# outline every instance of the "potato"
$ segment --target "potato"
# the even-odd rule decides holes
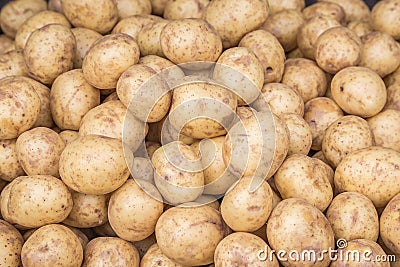
[[[166,144],[170,143],[174,141],[182,141],[185,145],[190,145],[199,140],[182,134],[176,129],[172,126],[170,122],[169,117],[165,117],[160,121],[155,123],[149,124],[153,126],[148,128],[150,128],[150,129],[148,134],[146,138],[146,140],[164,144]],[[148,152],[143,151],[145,156]]]
[[[270,14],[274,14],[284,10],[293,9],[298,11],[302,11],[304,9],[305,5],[305,1],[303,0],[267,0],[270,10]]]
[[[167,203],[177,204],[192,201],[198,198],[203,193],[204,180],[204,176],[201,163],[195,149],[179,141],[175,141],[165,145],[155,151],[151,159],[155,170],[154,177],[155,185]]]
[[[207,7],[202,17],[215,28],[222,40],[222,44],[224,49],[230,48],[238,45],[239,41],[243,38],[244,35],[259,28],[267,18],[269,13],[269,6],[266,0],[254,0],[256,1],[242,0],[233,2],[228,0],[218,0],[216,1],[212,1]]]
[[[89,241],[89,239],[87,235],[79,229],[74,227],[68,226],[67,226],[78,238],[84,250]]]
[[[347,67],[359,65],[361,59],[362,43],[359,37],[352,31],[344,27],[335,27],[327,30],[319,36],[315,44],[315,49],[314,56],[318,65],[324,70],[329,73],[334,74]]]
[[[94,231],[97,236],[108,237],[117,237],[117,235],[109,223],[110,222],[108,222],[104,224],[93,228]]]
[[[265,241],[259,237],[253,234],[241,232],[236,232],[224,238],[218,245],[214,257],[215,267],[240,266],[269,267],[278,267],[279,263],[275,256],[276,255],[267,255],[271,250]],[[266,256],[265,260],[261,260],[263,256]]]
[[[367,67],[374,71],[382,77],[383,77],[395,71],[399,67],[400,63],[400,47],[399,43],[394,40],[393,37],[386,33],[380,32],[371,32],[361,37],[363,44],[361,60],[359,66]],[[375,57],[378,52],[379,57]]]
[[[167,1],[164,8],[163,17],[171,20],[187,18],[202,18],[205,9],[210,2],[209,0],[202,0],[198,1],[194,0],[178,0],[176,1]]]
[[[165,57],[163,52],[162,47],[160,40],[161,36],[161,33],[164,28],[169,22],[165,20],[160,20],[162,21],[158,21],[144,25],[138,33],[136,39],[139,46],[140,50],[142,56],[151,55],[156,55],[161,57]]]
[[[349,115],[340,118],[334,122],[326,129],[322,144],[322,150],[326,159],[332,167],[336,168],[342,159],[348,154],[359,149],[370,147],[375,144],[373,134],[367,121],[357,116]]]
[[[65,184],[72,189],[80,193],[89,194],[100,195],[109,193],[115,190],[125,183],[129,176],[129,171],[125,161],[125,157],[121,140],[95,135],[89,135],[80,137],[66,146],[60,158],[60,175]]]
[[[336,169],[335,176],[334,175],[335,187],[339,193],[347,191],[356,192],[360,193],[368,197],[374,204],[376,208],[384,207],[389,201],[393,197],[400,192],[400,184],[397,180],[393,180],[393,177],[399,177],[400,173],[399,165],[400,159],[400,152],[387,148],[376,146],[362,149],[352,152],[341,161]]]
[[[3,248],[0,252],[0,265],[5,266],[15,267],[20,266],[21,262],[20,255],[21,257],[21,252],[24,241],[19,231],[10,224],[4,220],[0,220],[0,246]]]
[[[351,21],[347,26],[348,28],[354,32],[361,38],[361,37],[370,33],[372,33],[372,27],[369,22],[363,21]]]
[[[331,91],[333,98],[338,105],[347,113],[365,118],[371,117],[379,113],[385,105],[387,98],[386,88],[384,83],[377,73],[365,67],[350,67],[342,70],[333,77],[331,84]],[[368,87],[368,91],[364,89]]]
[[[180,264],[187,266],[193,266],[209,264],[213,262],[214,252],[219,242],[226,236],[227,228],[219,212],[213,208],[206,206],[193,206],[191,207],[173,207],[169,209],[162,214],[157,222],[155,231],[158,245],[163,254],[172,260]],[[185,248],[191,248],[189,251]]]
[[[48,10],[54,11],[59,13],[64,14],[63,10],[62,9],[61,0],[49,0],[48,3]]]
[[[47,5],[45,1],[41,0],[30,0],[28,1],[17,1],[9,2],[1,9],[0,16],[0,25],[3,32],[9,37],[14,39],[17,31],[25,21],[31,17],[39,12],[47,9]]]
[[[134,15],[149,14],[151,14],[152,9],[151,8],[151,1],[149,0],[116,0],[115,2],[117,6],[119,19],[123,19]]]
[[[141,260],[151,246],[157,243],[157,241],[154,233],[148,237],[147,238],[140,241],[134,242],[133,243],[138,250]]]
[[[315,62],[311,60],[302,58],[296,59],[290,59],[286,60],[285,65],[285,70],[281,82],[282,83],[290,86],[300,94],[304,102],[319,96],[324,96],[326,91],[327,86],[327,82],[325,74],[323,70],[319,68]]]
[[[75,38],[70,29],[64,25],[54,24],[49,24],[33,32],[28,39],[24,48],[24,57],[28,73],[33,78],[45,84],[52,84],[55,79],[61,74],[72,69],[73,67],[73,61],[76,51],[76,43]]]
[[[132,65],[136,64],[139,59],[140,54],[139,47],[132,37],[128,35],[120,33],[104,36],[95,42],[87,53],[82,65],[82,69],[85,79],[91,84],[97,88],[102,89],[111,89],[116,88],[118,79],[122,73]]]
[[[278,116],[286,125],[289,131],[289,147],[287,155],[302,154],[306,155],[309,153],[312,143],[312,132],[310,127],[307,123],[303,118],[303,117],[297,114],[293,113],[286,113]]]
[[[356,239],[368,239],[373,241],[377,241],[379,233],[379,222],[378,215],[372,201],[362,194],[354,192],[345,192],[335,196],[326,213],[327,218],[331,224],[336,239],[342,238],[348,241]]]
[[[288,52],[296,48],[297,48],[297,33],[299,28],[304,22],[304,17],[300,11],[291,9],[286,9],[279,12],[270,15],[264,23],[259,29],[267,30],[276,36],[279,41],[286,52]]]
[[[178,19],[180,20],[175,20],[167,24],[161,31],[160,40],[162,51],[166,58],[177,64],[195,61],[210,61],[215,62],[222,52],[222,41],[216,30],[207,22],[201,19]]]
[[[396,194],[390,201],[385,208],[380,218],[380,235],[385,245],[394,253],[399,254],[400,252],[400,233],[397,227],[397,223],[399,210],[399,206],[400,194]]]
[[[71,230],[64,226],[57,224],[51,224],[42,227],[35,231],[22,247],[21,257],[23,266],[31,267],[32,266],[66,266],[77,267],[81,266],[83,258],[83,250],[78,238]]]
[[[65,130],[61,132],[60,131],[59,135],[61,139],[62,139],[65,144],[66,145],[67,145],[75,140],[79,137],[79,133],[77,131],[69,130]]]
[[[313,4],[305,8],[302,12],[304,16],[305,20],[309,20],[314,17],[319,16],[325,16],[330,17],[336,20],[340,23],[343,24],[345,17],[345,13],[343,8],[339,4],[332,2],[326,1],[322,1]]]
[[[257,230],[265,224],[272,210],[272,190],[267,182],[263,180],[257,181],[251,177],[242,177],[239,181],[232,186],[225,195],[221,204],[221,215],[228,226],[233,230],[239,232],[251,232]]]
[[[310,59],[315,59],[314,52],[315,54],[315,45],[319,36],[328,29],[342,25],[338,21],[333,18],[324,16],[317,16],[310,19],[303,24],[299,29],[297,36],[297,43],[300,50],[304,57]]]
[[[5,220],[11,223],[27,228],[31,228],[40,227],[47,224],[61,222],[67,217],[73,206],[71,195],[67,187],[61,180],[49,175],[33,175],[31,176],[21,176],[15,179],[5,187],[0,196],[1,212]]]
[[[335,121],[343,116],[343,112],[337,104],[332,100],[328,98],[324,97],[318,97],[308,101],[305,106],[304,120],[310,125],[313,139],[311,149],[316,150],[321,150],[322,146],[322,142],[325,134],[326,129]]]
[[[50,24],[60,24],[65,26],[69,28],[72,26],[64,15],[53,11],[44,10],[28,18],[18,29],[15,36],[15,45],[17,49],[24,49],[27,41],[30,36],[34,31],[43,27]]]
[[[329,0],[329,2],[332,2],[337,4],[341,6],[343,9],[345,13],[345,22],[358,21],[368,21],[370,16],[370,11],[365,1],[359,0]],[[317,0],[318,2],[322,1],[326,1],[324,0]]]
[[[146,157],[135,157],[133,163],[133,165],[130,169],[131,174],[134,179],[139,179],[144,180],[150,183],[153,183],[154,179],[154,168],[152,164],[150,159]]]
[[[0,139],[15,139],[22,133],[30,129],[35,123],[39,115],[41,106],[41,100],[37,93],[29,82],[17,76],[12,76],[0,80],[0,119],[2,126],[0,129]]]
[[[14,40],[10,38],[4,34],[0,34],[0,54],[2,54],[15,50],[15,44]]]
[[[102,37],[102,35],[97,32],[96,31],[85,28],[78,28],[80,27],[71,29],[72,32],[76,40],[76,52],[74,56],[73,64],[75,69],[78,69],[82,67],[82,63],[85,56],[86,56],[87,52],[93,43]]]
[[[119,238],[113,237],[97,237],[99,238],[92,239],[85,248],[83,266],[88,267],[103,265],[112,266],[126,266],[139,267],[140,260],[138,251],[133,244]]]
[[[64,143],[60,136],[54,131],[45,127],[37,127],[33,129],[22,133],[18,138],[16,142],[16,151],[19,162],[27,175],[49,175],[59,177],[59,162],[61,154],[65,147]]]
[[[9,139],[7,140],[0,140],[0,179],[6,181],[11,181],[19,176],[26,175],[18,160],[16,148],[16,139]]]
[[[385,109],[394,109],[400,111],[400,83],[394,83],[394,84],[387,87],[387,101],[385,105]]]
[[[316,152],[312,157],[312,158],[316,158],[320,160],[329,165],[328,161],[326,159],[324,154],[323,153],[321,149],[320,151]],[[333,183],[333,178],[332,181]]]
[[[200,196],[193,202],[198,203],[201,205],[206,205],[215,209],[219,211],[220,209],[220,204],[218,201],[217,196],[211,195],[204,195],[204,194]],[[184,204],[183,204],[180,206],[184,206]]]
[[[50,96],[50,107],[53,119],[58,127],[63,130],[67,129],[72,130],[78,130],[82,119],[88,111],[100,104],[100,92],[86,81],[81,69],[77,69],[64,73],[57,77],[52,86]]]
[[[255,30],[245,35],[241,40],[238,46],[247,48],[256,55],[262,66],[264,70],[264,83],[280,82],[284,69],[285,54],[283,48],[276,37],[271,33],[267,31],[261,30]]]
[[[137,36],[141,29],[145,26],[154,23],[152,22],[157,22],[164,21],[164,19],[160,17],[152,15],[135,15],[128,17],[121,20],[116,24],[112,31],[113,34],[118,33],[124,33],[129,35],[135,39],[133,40],[137,40]]]
[[[12,50],[3,54],[0,54],[0,79],[10,76],[28,76],[23,55],[23,51]]]
[[[153,244],[147,251],[145,255],[143,256],[141,261],[140,263],[140,267],[155,266],[160,265],[158,266],[173,267],[182,267],[184,266],[173,261],[163,254],[158,245],[159,244]]]
[[[400,10],[399,1],[397,0],[389,0],[385,1],[382,1],[378,3],[373,7],[370,18],[371,18],[371,23],[374,30],[387,33],[391,35],[395,40],[400,40],[400,23],[397,18],[399,17]]]
[[[400,132],[400,111],[391,109],[387,109],[368,119],[368,123],[372,131],[375,142],[377,146],[387,147],[396,150],[400,153],[400,137],[398,133]]]
[[[138,179],[130,179],[120,188],[112,193],[108,208],[108,215],[110,224],[119,237],[129,241],[139,241],[144,239],[151,235],[154,232],[157,221],[163,212],[163,207],[162,198],[156,187],[150,183],[146,181]]]

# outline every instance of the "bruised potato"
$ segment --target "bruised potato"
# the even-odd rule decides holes
[[[5,266],[15,267],[20,266],[21,262],[20,255],[21,257],[21,252],[24,241],[22,236],[18,230],[13,226],[4,220],[0,220],[0,245],[2,248],[0,252],[0,265]]]
[[[4,140],[0,140],[0,179],[6,181],[11,181],[19,176],[26,175],[22,167],[19,162],[17,154],[16,145],[16,139],[6,139],[8,140],[2,139]]]

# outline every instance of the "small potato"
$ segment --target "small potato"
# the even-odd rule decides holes
[[[388,87],[394,84],[399,82],[400,80],[400,65],[395,71],[385,77],[384,78],[385,85]]]
[[[33,32],[28,39],[24,48],[24,57],[28,73],[33,78],[45,84],[52,84],[55,79],[61,74],[72,69],[73,67],[73,61],[76,51],[76,41],[74,36],[69,28],[63,25],[55,24],[49,24]]]
[[[347,28],[341,26],[328,29],[319,36],[315,44],[315,49],[314,56],[318,65],[324,70],[329,73],[334,74],[347,67],[359,65],[361,59],[362,45],[361,39],[352,31]]]
[[[290,86],[300,94],[304,102],[319,96],[324,96],[326,91],[327,86],[327,82],[325,74],[323,70],[317,66],[315,62],[311,60],[302,58],[296,59],[290,59],[286,60],[285,65],[285,70],[281,82],[282,83]]]
[[[102,37],[102,35],[97,32],[96,31],[85,28],[73,28],[71,30],[76,40],[76,52],[74,56],[73,64],[75,69],[78,69],[82,67],[82,63],[85,56],[86,56],[87,52],[93,43]]]
[[[233,230],[237,232],[251,232],[256,230],[263,226],[267,221],[272,209],[272,190],[268,183],[265,180],[257,181],[252,177],[242,177],[239,181],[230,188],[223,198],[221,205],[221,215],[228,226]]]
[[[100,34],[104,34],[110,31],[116,23],[118,19],[118,11],[116,1],[108,0],[102,0],[94,2],[90,0],[61,0],[62,8],[65,15],[74,27],[82,27],[90,29],[100,33]],[[95,10],[97,12],[92,12]]]
[[[362,149],[352,152],[341,161],[336,169],[334,179],[335,183],[335,187],[339,193],[347,191],[356,192],[363,194],[373,201],[376,208],[385,207],[389,200],[397,194],[400,190],[400,182],[395,179],[394,181],[392,177],[400,177],[400,171],[399,167],[400,157],[400,152],[387,148],[376,146]]]
[[[23,53],[23,51],[13,50],[0,55],[0,79],[10,76],[28,76],[28,75],[25,64]]]
[[[255,30],[245,35],[240,41],[239,46],[248,48],[250,51],[254,53],[260,62],[264,70],[264,83],[280,82],[283,74],[284,69],[285,53],[278,39],[271,33],[267,31],[261,30]]]
[[[214,253],[219,242],[226,236],[227,228],[219,212],[213,208],[206,206],[193,206],[189,207],[172,207],[163,213],[157,222],[155,231],[158,245],[163,254],[172,260],[180,264],[187,266],[195,266],[209,264],[213,262]],[[191,250],[186,250],[189,246]]]
[[[30,129],[35,123],[39,115],[41,106],[41,101],[36,91],[34,90],[32,85],[27,81],[18,76],[10,76],[12,77],[7,77],[0,80],[0,119],[1,123],[0,134],[0,139],[15,139],[22,133]]]
[[[152,9],[151,6],[151,1],[149,0],[116,0],[115,2],[117,6],[119,19],[123,19],[131,16],[138,15],[147,14],[151,14]]]
[[[270,15],[264,23],[260,28],[261,29],[271,32],[279,41],[286,52],[288,52],[296,48],[297,48],[297,33],[300,26],[305,22],[303,14],[300,11],[291,9],[286,9],[279,12]]]
[[[60,131],[59,135],[65,144],[66,145],[67,145],[75,140],[79,137],[79,133],[77,131],[69,130],[65,130],[61,132]]]
[[[150,159],[146,157],[147,158],[141,157],[135,157],[133,162],[133,166],[130,169],[131,174],[134,179],[140,179],[146,181],[150,183],[154,183],[154,168],[152,164]]]
[[[25,172],[29,175],[49,175],[59,177],[59,162],[61,154],[65,147],[65,144],[59,135],[54,131],[45,127],[37,127],[33,129],[22,133],[18,138],[16,142],[16,152],[20,163]]]
[[[362,43],[363,43],[361,60],[359,66],[367,67],[374,71],[382,77],[383,77],[395,71],[399,67],[400,63],[400,45],[393,37],[386,33],[380,32],[372,32],[361,37]],[[375,57],[378,52],[379,57]]]
[[[145,255],[142,258],[142,259],[140,263],[140,267],[144,267],[157,266],[157,265],[167,267],[184,267],[184,266],[173,261],[163,254],[158,245],[159,244],[153,244],[147,251]]]
[[[71,195],[66,185],[61,180],[49,175],[35,175],[31,176],[21,176],[15,179],[5,187],[0,196],[1,213],[6,221],[27,228],[31,228],[40,227],[47,224],[54,223],[58,223],[64,220],[68,215],[72,208],[73,204]]]
[[[89,194],[100,195],[109,193],[115,190],[125,183],[129,176],[129,171],[125,159],[122,142],[119,140],[107,137],[94,135],[80,137],[66,146],[60,158],[60,175],[62,180],[72,189],[80,193]]]
[[[110,101],[119,100],[118,96],[116,91],[112,93],[107,96],[102,102],[103,104]],[[106,90],[101,90],[104,91]]]
[[[342,159],[351,152],[360,149],[369,147],[375,144],[373,134],[367,121],[357,116],[349,115],[340,118],[334,122],[326,129],[322,144],[322,150],[325,157],[332,167],[336,168]]]
[[[118,236],[129,241],[140,241],[150,236],[154,232],[157,221],[163,212],[163,203],[161,202],[162,198],[156,187],[152,184],[143,180],[135,179],[129,179],[126,183],[117,190],[112,193],[108,207],[109,222],[112,227]]]
[[[13,50],[15,50],[15,44],[14,40],[10,38],[4,34],[0,34],[0,54],[3,54],[9,52]]]
[[[171,20],[187,18],[202,18],[205,9],[210,2],[209,0],[177,0],[175,1],[167,1],[164,9],[163,18]]]
[[[373,241],[377,241],[379,233],[379,223],[378,214],[371,200],[370,200],[365,196],[359,193],[353,192],[345,192],[335,196],[326,213],[327,218],[331,224],[336,239],[342,238],[348,241],[356,239],[368,239]]]
[[[0,179],[6,181],[11,181],[19,176],[25,175],[25,172],[19,163],[16,148],[16,139],[9,139],[7,140],[0,140]]]
[[[400,153],[400,111],[391,109],[387,109],[368,119],[368,123],[371,129],[376,145],[389,148],[396,150]]]
[[[305,1],[303,0],[267,0],[270,10],[270,14],[274,14],[284,10],[293,9],[298,11],[302,11],[304,9],[305,5]]]
[[[400,83],[394,83],[394,84],[387,87],[387,101],[385,107],[385,109],[394,109],[400,111]]]
[[[74,228],[76,227],[67,226],[78,238],[83,248],[84,249],[88,243],[89,242],[89,238],[88,237],[82,230],[83,229]]]
[[[327,1],[322,1],[311,5],[305,8],[302,12],[306,21],[314,17],[319,16],[325,16],[330,17],[338,21],[338,22],[342,24],[344,22],[345,18],[345,13],[343,7],[338,4],[333,2]]]
[[[169,22],[165,20],[160,20],[162,21],[158,21],[144,25],[138,33],[136,39],[140,49],[141,56],[152,55],[156,55],[161,57],[165,57],[163,52],[162,47],[160,40],[161,36],[161,33],[164,28]]]
[[[126,34],[118,33],[105,36],[95,42],[87,53],[83,61],[82,69],[85,79],[91,84],[97,88],[102,89],[111,89],[116,88],[118,79],[123,72],[130,66],[136,64],[139,59],[140,53],[139,47],[132,37]]]
[[[137,40],[137,36],[140,31],[144,26],[157,22],[163,21],[163,18],[157,16],[151,15],[135,15],[123,19],[118,22],[115,26],[112,31],[113,34],[118,33],[124,33],[129,35],[135,39],[133,40]]]
[[[267,1],[263,0],[243,0],[233,1],[227,0],[219,0],[215,1],[212,1],[207,7],[202,17],[215,28],[222,40],[222,44],[224,49],[230,48],[236,46],[243,37],[246,34],[259,28],[264,22],[268,16],[269,12],[269,6]]]
[[[53,84],[50,95],[50,107],[53,119],[58,127],[63,130],[67,129],[72,130],[78,130],[82,119],[88,111],[100,104],[100,91],[88,83],[85,79],[81,69],[76,69],[59,75]]]
[[[28,1],[15,1],[9,2],[1,9],[0,16],[0,25],[3,32],[9,37],[14,39],[17,31],[25,21],[31,17],[39,12],[47,9],[47,5],[45,1],[41,0],[30,0]]]
[[[162,16],[165,8],[165,6],[168,0],[149,0],[151,1],[152,9],[152,13],[159,16]]]
[[[21,259],[20,259],[22,247],[24,242],[23,238],[19,231],[13,226],[4,220],[0,220],[0,247],[2,248],[0,251],[0,265],[2,266],[17,267],[21,265]]]
[[[148,157],[151,159],[154,153],[157,149],[161,147],[161,144],[156,142],[146,141],[145,145]]]
[[[400,6],[398,0],[390,0],[386,1],[381,1],[376,4],[373,8],[371,14],[371,23],[374,30],[387,33],[391,35],[395,40],[400,40],[400,23],[398,19],[400,12]]]
[[[361,0],[329,0],[329,2],[335,3],[341,6],[343,9],[345,13],[345,22],[358,21],[368,21],[370,16],[370,11],[365,1]],[[324,0],[317,0],[318,2],[322,1],[326,1]]]
[[[195,61],[209,61],[216,62],[222,51],[222,41],[216,30],[207,22],[201,19],[179,19],[171,22],[166,25],[161,32],[160,41],[163,54],[171,61],[177,64]]]
[[[279,117],[286,125],[289,131],[289,146],[288,155],[301,154],[308,155],[311,148],[312,142],[312,132],[310,127],[307,122],[303,118],[303,117],[297,114],[291,113],[280,114]]]
[[[281,261],[282,266],[328,266],[330,262],[330,257],[322,257],[321,250],[327,250],[334,247],[334,234],[329,222],[322,212],[305,200],[296,198],[289,198],[281,201],[272,212],[267,225],[267,235],[270,246],[276,251],[282,250],[285,251],[314,251],[317,259],[323,259],[317,262],[304,258],[300,258],[300,261],[294,261],[289,256],[288,261]]]
[[[386,88],[384,83],[377,73],[365,67],[350,67],[342,70],[333,77],[331,84],[331,89],[332,97],[339,106],[344,111],[349,114],[356,115],[365,118],[371,117],[379,113],[385,105],[387,98]],[[364,89],[368,87],[368,91]]]
[[[320,151],[316,152],[312,157],[312,158],[316,158],[320,160],[329,165],[329,163],[326,159],[324,154],[323,153],[321,149]]]
[[[322,143],[325,133],[326,129],[335,121],[343,116],[343,112],[337,104],[332,100],[328,98],[324,97],[318,97],[313,99],[312,99],[305,104],[305,111],[304,118],[311,128],[313,140],[311,149],[316,150],[322,150]]]
[[[265,241],[259,237],[253,234],[241,232],[236,232],[224,238],[218,245],[215,252],[214,259],[215,267],[242,266],[267,267],[278,267],[279,263],[274,254],[268,255],[271,250]],[[265,260],[258,256],[266,256]]]
[[[380,218],[380,235],[385,245],[394,253],[399,254],[400,252],[400,233],[398,227],[397,228],[398,222],[397,224],[399,214],[400,200],[400,194],[398,194],[392,198],[385,208]]]
[[[372,26],[371,26],[369,22],[363,21],[351,21],[347,26],[348,28],[357,34],[360,38],[363,36],[373,32]]]
[[[288,53],[287,53],[286,57],[287,59],[294,58],[305,58],[305,57],[298,47],[297,48],[293,50]]]
[[[34,232],[31,236],[25,243],[22,248],[21,257],[23,266],[31,267],[42,266],[64,266],[77,267],[81,266],[83,259],[83,248],[77,236],[72,232],[73,231],[62,225],[56,224],[50,224],[40,228]]]

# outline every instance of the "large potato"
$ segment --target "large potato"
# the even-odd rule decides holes
[[[25,175],[24,171],[18,160],[16,148],[16,139],[10,139],[6,140],[2,139],[4,140],[0,140],[0,179],[6,181],[11,181],[19,176]]]
[[[74,62],[73,60],[74,67],[75,69],[80,68],[82,67],[82,63],[84,58],[85,57],[87,52],[90,48],[93,43],[102,37],[102,35],[97,32],[96,31],[85,28],[73,28],[71,30],[76,40],[76,52],[74,56]]]
[[[125,159],[122,142],[120,140],[102,136],[94,135],[89,135],[80,137],[66,146],[60,158],[60,175],[62,180],[72,189],[80,193],[100,195],[109,193],[115,190],[125,183],[129,176],[129,171]]]
[[[62,221],[67,217],[73,206],[71,195],[66,186],[61,180],[52,176],[44,175],[35,175],[33,176],[21,176],[15,179],[5,187],[0,196],[1,212],[5,220],[11,223],[27,228],[33,228],[42,226],[51,223],[57,223]]]
[[[138,34],[143,27],[154,22],[164,21],[163,20],[163,18],[157,16],[151,15],[134,15],[129,17],[128,17],[121,20],[116,24],[112,31],[113,35],[115,33],[124,33],[129,35],[135,39],[136,41]]]
[[[167,1],[164,10],[163,17],[170,20],[188,18],[202,18],[205,9],[210,2],[209,0],[178,0],[174,1]]]
[[[23,51],[16,50],[12,50],[3,54],[0,54],[0,79],[10,76],[28,76],[28,75],[25,64],[23,53]]]
[[[183,267],[183,265],[177,263],[168,258],[165,254],[163,254],[158,245],[159,244],[153,244],[147,251],[145,255],[142,258],[140,263],[140,267],[147,267],[161,265],[159,266],[170,267]]]
[[[358,150],[351,153],[340,162],[336,170],[334,179],[335,183],[335,187],[339,193],[347,191],[358,192],[368,197],[374,204],[376,208],[384,207],[388,203],[390,199],[400,192],[400,181],[399,181],[393,177],[400,177],[400,170],[399,166],[400,158],[400,152],[387,148],[376,146],[371,147]]]
[[[146,14],[146,15],[151,14],[152,9],[150,0],[116,0],[115,2],[117,6],[118,13],[119,19],[122,19],[127,18],[131,16],[137,15]]]
[[[101,38],[95,42],[87,53],[83,61],[82,68],[85,79],[91,84],[97,88],[102,89],[111,89],[116,88],[118,79],[122,73],[132,65],[136,64],[139,59],[140,53],[139,47],[132,37],[126,34],[118,33],[114,34],[108,35]]]
[[[20,232],[10,224],[4,220],[0,220],[0,247],[2,248],[0,251],[0,265],[3,266],[16,267],[20,266],[21,262],[20,255],[21,257],[21,252],[24,241],[22,236]]]
[[[400,252],[400,232],[397,226],[398,224],[397,222],[398,220],[400,204],[400,194],[398,194],[392,198],[385,208],[380,218],[380,235],[385,245],[394,253],[399,254]]]
[[[24,57],[28,73],[33,78],[45,84],[52,84],[55,79],[61,74],[72,69],[73,67],[73,61],[76,51],[76,40],[70,29],[66,26],[57,24],[51,24],[34,31],[29,37],[24,48]]]
[[[387,33],[391,35],[395,40],[400,40],[400,23],[398,19],[400,12],[400,4],[398,0],[389,0],[385,1],[381,1],[376,4],[373,8],[370,16],[372,25],[374,30]]]
[[[358,21],[368,21],[370,16],[370,11],[365,1],[359,0],[329,0],[329,2],[332,2],[337,4],[341,6],[343,9],[345,13],[345,22]],[[323,0],[317,0],[320,1],[325,1]]]
[[[307,123],[303,118],[303,117],[297,114],[293,113],[286,113],[278,116],[286,125],[289,131],[289,146],[288,155],[297,154],[302,154],[307,155],[311,149],[312,141],[312,132],[310,127]]]
[[[381,146],[391,148],[400,152],[400,134],[399,136],[400,128],[400,111],[392,109],[387,109],[368,119],[368,123],[372,131],[373,137],[377,146]]]

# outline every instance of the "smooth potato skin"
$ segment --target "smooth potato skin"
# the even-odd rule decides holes
[[[345,15],[345,22],[358,21],[368,21],[370,16],[370,11],[367,5],[364,1],[360,0],[330,0],[329,2],[335,3],[339,5],[343,8]],[[318,0],[318,2],[324,1],[322,0]]]
[[[194,0],[179,0],[175,1],[168,1],[165,6],[163,16],[164,18],[169,20],[187,18],[202,18],[205,9],[210,2],[209,0],[202,0],[198,1]]]
[[[171,267],[182,267],[184,266],[173,261],[163,254],[158,245],[159,244],[153,244],[147,251],[145,255],[143,256],[141,261],[140,263],[140,267],[148,267],[160,265],[160,266]]]
[[[314,17],[319,16],[324,16],[331,17],[338,21],[339,23],[343,23],[346,15],[343,9],[339,4],[331,2],[325,1],[317,3],[316,3],[305,8],[304,8],[302,12],[306,21],[307,21]]]
[[[391,0],[389,1],[381,1],[376,4],[373,8],[371,12],[371,22],[372,26],[375,31],[385,32],[391,35],[395,40],[400,40],[400,24],[397,19],[400,11],[399,2],[398,0]]]
[[[25,172],[19,162],[16,150],[16,139],[10,139],[6,140],[2,139],[0,142],[0,179],[7,181],[11,181],[19,176],[25,175]]]
[[[376,145],[390,148],[400,152],[400,137],[398,133],[400,132],[400,110],[387,109],[372,117],[367,120],[369,125],[371,128]]]
[[[0,251],[0,266],[6,266],[15,267],[20,266],[21,262],[20,255],[21,257],[21,252],[24,241],[22,236],[18,230],[13,226],[4,220],[0,220],[0,247],[2,248]]]
[[[118,12],[119,20],[132,16],[140,14],[144,14],[146,15],[151,14],[152,10],[151,1],[149,0],[116,0],[115,2],[117,6]]]
[[[161,36],[161,33],[164,28],[170,21],[165,20],[155,21],[155,22],[144,25],[138,33],[136,39],[139,46],[140,50],[142,56],[151,55],[155,55],[165,57],[162,49],[160,40]]]
[[[289,131],[289,146],[288,155],[297,154],[302,154],[307,155],[311,149],[312,141],[312,135],[311,128],[303,118],[303,117],[297,114],[293,113],[283,113],[279,117],[286,125]]]
[[[115,33],[124,33],[129,35],[135,39],[133,40],[136,40],[139,32],[145,25],[151,24],[154,22],[163,21],[163,18],[157,16],[151,15],[135,15],[128,17],[121,20],[116,24],[112,31],[113,35]]]
[[[76,52],[74,56],[73,65],[74,63],[74,69],[82,68],[82,64],[83,60],[87,53],[93,43],[102,37],[102,35],[96,31],[85,28],[79,27],[80,28],[75,28],[71,29],[72,32],[75,37],[77,46],[76,48]]]
[[[380,218],[380,235],[384,243],[390,250],[396,254],[400,254],[400,232],[397,226],[398,210],[400,206],[400,194],[395,195],[391,200],[385,208]]]

